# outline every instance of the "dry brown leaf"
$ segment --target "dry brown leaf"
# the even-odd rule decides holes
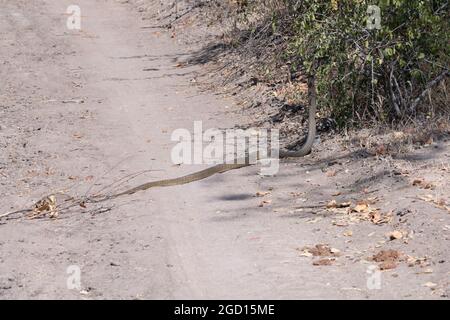
[[[331,209],[334,208],[346,208],[351,206],[352,204],[351,202],[347,202],[339,203],[335,200],[331,200],[327,205],[327,208]]]
[[[267,205],[269,205],[273,202],[270,200],[263,200],[259,205],[259,207],[263,207]]]
[[[335,257],[340,256],[340,250],[336,249],[324,244],[318,244],[313,247],[304,247],[300,249],[299,250],[304,253],[308,253],[315,257]]]
[[[370,208],[368,204],[366,203],[360,203],[356,205],[352,210],[359,213],[365,213],[370,212]]]
[[[327,205],[326,207],[330,209],[333,208],[337,208],[337,201],[335,200],[331,200]]]
[[[445,210],[450,213],[450,207],[444,199],[434,199],[436,198],[432,195],[426,195],[424,196],[418,196],[419,199],[432,204],[436,207],[440,209]]]
[[[340,250],[335,248],[331,248],[330,251],[334,256],[339,256],[341,252]]]
[[[372,212],[370,219],[371,217],[371,221],[375,224],[380,224],[380,222],[382,219],[382,217],[380,212],[374,212],[373,214]]]
[[[432,282],[428,282],[423,285],[424,287],[433,288],[437,287],[437,284]]]
[[[407,256],[406,259],[406,261],[409,267],[418,266],[422,268],[427,267],[431,264],[430,263],[427,257],[423,257],[419,258],[420,257]]]
[[[414,180],[413,181],[413,186],[416,186],[422,189],[427,189],[432,190],[436,187],[435,186],[434,184],[423,179],[416,179]]]
[[[381,251],[372,257],[372,260],[376,262],[395,261],[397,261],[400,257],[401,256],[400,252],[399,252],[395,250],[383,250]]]
[[[385,145],[377,145],[374,149],[375,154],[378,155],[386,155],[388,153],[388,149],[387,148]]]
[[[375,224],[378,225],[379,225],[392,222],[393,218],[393,214],[392,211],[386,214],[382,214],[378,211],[377,211],[370,213],[370,221]]]
[[[72,138],[80,139],[84,136],[83,135],[78,133],[76,133],[72,135],[74,137]]]
[[[335,170],[330,170],[326,172],[326,176],[329,177],[335,177],[337,173],[337,171]]]
[[[296,197],[300,197],[305,193],[301,192],[290,192],[291,196]]]
[[[300,256],[307,257],[313,257],[313,254],[307,249],[302,249],[300,255]]]
[[[345,227],[349,226],[348,222],[342,221],[333,221],[333,225],[340,227]]]

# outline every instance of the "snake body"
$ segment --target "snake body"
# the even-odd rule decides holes
[[[109,199],[129,195],[135,194],[135,193],[157,187],[167,187],[186,184],[205,179],[216,174],[238,169],[252,165],[248,159],[253,159],[262,160],[258,153],[252,157],[248,156],[244,159],[238,159],[232,163],[219,164],[197,172],[177,178],[160,180],[146,183],[109,197]],[[300,150],[296,151],[291,151],[283,149],[279,151],[279,158],[298,158],[308,155],[311,151],[316,135],[316,121],[315,116],[317,109],[316,95],[315,80],[314,76],[309,76],[308,79],[309,113],[309,122],[308,135],[306,141]]]

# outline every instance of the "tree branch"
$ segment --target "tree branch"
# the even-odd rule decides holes
[[[427,94],[427,92],[441,81],[447,76],[449,75],[449,70],[445,70],[433,80],[429,82],[425,89],[413,102],[410,107],[410,111],[411,113],[415,113],[418,105],[424,99]]]

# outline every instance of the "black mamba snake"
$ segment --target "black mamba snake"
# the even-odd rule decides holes
[[[203,170],[184,176],[176,178],[160,180],[146,183],[122,192],[108,197],[110,199],[117,198],[122,196],[135,194],[135,193],[157,187],[167,187],[186,184],[207,178],[216,174],[238,169],[252,165],[249,160],[252,156],[248,156],[244,159],[239,159],[233,163],[229,163],[219,164]],[[280,150],[279,155],[279,159],[288,158],[296,158],[308,155],[311,151],[316,135],[316,120],[315,116],[317,109],[315,78],[311,75],[308,79],[309,111],[309,126],[307,140],[299,151]],[[253,153],[253,159],[261,160],[259,153],[255,155]]]

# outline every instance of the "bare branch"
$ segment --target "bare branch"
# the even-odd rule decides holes
[[[411,113],[415,113],[418,105],[426,96],[429,90],[442,81],[445,77],[449,75],[449,70],[445,70],[433,80],[429,82],[425,89],[414,101],[411,105],[410,107],[410,111]]]

